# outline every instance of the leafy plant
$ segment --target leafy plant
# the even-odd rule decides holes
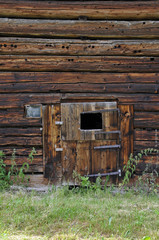
[[[134,173],[136,169],[137,165],[139,162],[143,157],[144,156],[148,156],[146,155],[154,153],[158,154],[159,152],[159,150],[152,148],[148,148],[144,150],[142,150],[137,155],[133,156],[132,152],[127,163],[123,168],[123,170],[125,173],[124,179],[123,180],[122,185],[128,184],[130,180],[130,179]],[[153,185],[156,179],[156,178],[154,174],[155,173],[157,177],[158,175],[157,171],[153,170],[147,179],[147,184]],[[145,167],[145,170],[142,175],[142,177],[146,174],[147,170]],[[141,178],[141,177],[139,177],[138,179],[140,182]]]
[[[102,187],[101,182],[102,181],[101,178],[100,173],[99,175],[96,179],[96,182],[92,182],[90,181],[88,176],[82,176],[75,171],[73,173],[73,177],[79,185],[81,187],[77,189],[79,190],[76,190],[76,192],[79,191],[84,192],[88,192],[88,190],[96,191],[101,190]]]
[[[29,163],[28,162],[31,162],[32,163],[34,156],[36,153],[36,152],[35,148],[33,148],[27,159],[29,161],[23,163],[21,167],[19,169],[18,167],[15,160],[16,158],[16,154],[15,156],[16,151],[14,148],[13,150],[11,158],[11,165],[8,170],[7,172],[6,168],[6,164],[4,163],[5,155],[2,150],[1,152],[0,150],[0,187],[1,191],[3,189],[9,188],[10,185],[13,185],[13,183],[23,183],[25,179],[25,172],[28,171],[29,167]]]

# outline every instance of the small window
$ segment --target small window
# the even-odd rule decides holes
[[[28,105],[26,106],[25,107],[25,116],[28,118],[41,118],[41,114],[42,110],[41,109],[41,105]]]
[[[99,113],[81,113],[80,116],[80,121],[81,125],[80,126],[81,130],[87,130],[102,129],[102,113],[98,112]]]

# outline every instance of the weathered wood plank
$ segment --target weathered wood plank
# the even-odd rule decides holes
[[[8,94],[1,94],[0,97],[0,109],[7,109],[16,108],[20,108],[25,105],[28,104],[51,104],[56,103],[60,101],[60,95],[58,94]],[[39,125],[41,125],[40,119],[33,119],[32,118],[33,122],[39,121]],[[32,120],[27,119],[27,123]]]
[[[26,156],[16,156],[15,158],[15,162],[18,166],[23,165],[24,162],[29,163],[30,166],[37,165],[42,166],[42,156],[35,156],[32,162],[30,160],[29,161],[27,156]],[[12,163],[11,157],[10,156],[6,156],[5,160],[4,161],[6,165],[11,165]]]
[[[43,166],[41,165],[30,165],[29,170],[28,168],[28,172],[26,169],[25,173],[33,173],[31,174],[36,173],[43,173]],[[7,164],[6,170],[9,170],[10,166],[8,165]],[[21,165],[20,166],[19,164],[18,169],[20,169]],[[27,176],[26,174],[26,178],[27,180]]]
[[[109,141],[104,140],[106,141],[100,140],[102,141],[95,141],[91,143],[91,149],[92,165],[92,169],[91,173],[94,174],[110,172],[116,171],[118,169],[118,165],[119,159],[118,149],[112,149],[114,150],[107,149],[109,150],[102,151],[98,149],[99,150],[94,150],[95,145],[96,146],[109,145],[115,145],[117,142],[117,140],[110,141],[108,140]]]
[[[114,101],[118,100],[120,104],[142,104],[144,103],[149,104],[149,102],[152,102],[152,104],[157,103],[158,105],[159,99],[159,95],[157,94],[141,94],[143,93],[137,94],[122,94],[114,93],[108,94],[110,93],[104,94],[100,93],[73,93],[75,94],[67,93],[63,94],[53,93],[52,94],[48,93],[37,94],[33,93],[31,94],[27,94],[23,93],[25,94],[1,94],[0,97],[0,109],[5,109],[20,108],[26,104],[52,104],[59,103],[61,98],[63,102],[69,101],[77,101],[79,98],[81,102],[82,98],[85,102],[86,99],[91,101],[95,99],[102,100],[103,102],[104,98],[107,101],[113,100]]]
[[[70,101],[77,101],[77,98],[80,102],[82,100],[84,101],[89,99],[94,101],[95,97],[99,101],[101,98],[103,102],[104,98],[107,101],[111,100],[114,101],[119,100],[117,101],[121,104],[137,104],[145,102],[145,103],[154,102],[159,102],[159,98],[158,94],[137,94],[117,94],[110,93],[112,94],[87,93],[71,93],[66,93],[61,96],[63,102]]]
[[[159,140],[159,130],[155,129],[157,130],[134,130],[134,140],[137,141],[146,141],[144,140],[149,141],[154,141],[158,142]]]
[[[61,129],[62,139],[67,141],[68,140],[93,140],[97,139],[95,134],[96,130],[86,131],[81,129],[81,113],[84,112],[105,110],[112,109],[116,109],[117,107],[116,102],[95,102],[87,103],[89,102],[85,102],[81,103],[62,103],[61,106],[61,119],[63,123],[61,127]],[[117,130],[117,120],[116,118],[117,114],[113,112],[103,112],[102,115],[102,127],[101,131]]]
[[[57,184],[58,179],[62,177],[62,171],[61,156],[61,152],[56,151],[56,146],[57,148],[61,147],[60,142],[61,138],[60,134],[60,130],[59,126],[55,124],[55,121],[60,121],[60,116],[61,118],[60,111],[60,106],[61,105],[58,104],[54,105],[50,105],[45,108],[43,120],[43,129],[44,127],[43,136],[44,141],[43,139],[44,155],[43,154],[44,171],[45,177],[50,179],[53,182]]]
[[[140,84],[159,84],[159,73],[107,73],[75,72],[0,72],[0,84],[8,83],[13,84],[26,83],[24,84],[31,83],[35,83],[40,84],[38,83],[53,84],[66,84],[70,83],[75,84],[85,83],[112,84],[131,83]]]
[[[139,151],[143,150],[147,148],[152,148],[159,149],[159,141],[158,140],[154,141],[149,140],[143,141],[145,140],[141,141],[134,141],[134,151]]]
[[[135,57],[109,56],[103,57],[99,56],[93,57],[95,56],[79,56],[81,57],[73,56],[70,57],[66,56],[10,56],[0,55],[0,70],[3,71],[43,71],[74,71],[105,72],[142,72],[149,73],[159,72],[159,57],[152,58],[146,57]]]
[[[120,160],[120,164],[121,168],[124,164],[126,164],[128,160],[130,154],[133,153],[133,113],[134,115],[133,109],[133,105],[119,105],[121,119],[120,122],[121,140],[121,145]]]
[[[142,103],[136,104],[138,103],[134,104],[134,111],[138,111],[142,112],[143,111],[148,111],[146,112],[150,111],[149,112],[155,111],[159,111],[159,103],[156,102],[155,104],[153,103],[146,103],[140,104]]]
[[[158,129],[159,127],[159,112],[135,112],[134,117],[134,127],[137,128],[147,128]]]
[[[159,41],[157,40],[127,40],[106,40],[108,41],[100,40],[68,40],[70,39],[64,40],[45,39],[27,38],[5,38],[1,37],[0,40],[0,54],[17,55],[68,55],[66,56],[73,55],[88,55],[86,56],[92,55],[96,56],[102,55],[100,56],[110,55],[114,56],[115,55],[120,56],[118,55],[125,56],[159,56]]]
[[[38,137],[42,136],[42,130],[39,128],[21,128],[17,127],[19,128],[0,128],[0,135],[4,137],[12,136],[16,137],[17,136],[27,136]]]
[[[48,20],[18,19],[0,18],[0,36],[10,36],[15,37],[13,36],[28,37],[38,37],[53,38],[58,37],[63,38],[83,38],[114,39],[146,39],[144,38],[150,39],[159,38],[159,21],[92,21],[70,20]]]
[[[2,137],[1,135],[0,140],[0,145],[3,146],[11,146],[9,145],[18,146],[31,146],[35,147],[38,146],[42,146],[42,141],[41,137],[33,137],[35,138],[31,137]]]
[[[0,150],[1,151],[3,151],[5,155],[10,156],[12,155],[14,148],[16,151],[15,155],[18,156],[26,156],[28,157],[31,152],[33,147],[29,146],[30,147],[26,146],[25,147],[15,146],[16,147],[11,146],[7,147],[9,146],[4,146],[2,147],[1,145]],[[36,156],[40,156],[44,155],[42,153],[42,148],[39,148],[39,146],[34,146],[36,151],[35,157]]]
[[[0,127],[6,127],[11,125],[13,127],[17,126],[21,127],[30,126],[39,126],[39,128],[42,124],[42,122],[40,118],[26,118],[24,115],[24,110],[20,109],[20,112],[19,109],[11,109],[10,112],[8,108],[8,110],[1,110],[0,113]],[[18,135],[18,130],[17,133]]]
[[[159,17],[159,5],[157,1],[138,1],[134,2],[128,1],[94,1],[92,5],[92,1],[76,2],[77,1],[44,1],[46,2],[38,1],[15,1],[17,0],[12,1],[6,0],[8,1],[0,0],[0,10],[1,8],[0,15],[2,17],[32,18],[67,19],[77,19],[83,17],[90,19],[119,19],[117,20],[124,19],[158,19]]]
[[[158,93],[159,89],[159,84],[135,84],[131,83],[127,84],[100,84],[94,83],[96,84],[90,83],[76,83],[61,84],[55,83],[37,82],[39,83],[33,82],[29,82],[25,83],[19,83],[9,84],[11,83],[5,84],[6,83],[0,84],[0,93],[8,93],[13,92],[11,93],[26,92],[42,93],[59,92],[89,92],[110,93],[154,93],[154,94]]]

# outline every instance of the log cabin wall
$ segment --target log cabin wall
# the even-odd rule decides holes
[[[25,161],[33,146],[37,149],[37,154],[28,172],[35,172],[38,180],[38,174],[43,174],[43,157],[42,118],[25,118],[24,105],[39,104],[43,105],[59,103],[61,99],[72,99],[90,97],[94,102],[96,98],[116,99],[120,106],[129,105],[133,106],[134,112],[133,119],[134,153],[148,147],[159,148],[159,22],[159,1],[36,1],[0,0],[0,150],[4,150],[7,155],[6,160],[8,166],[10,162],[10,156],[13,148],[16,148],[17,158],[17,164],[21,165]],[[145,163],[149,163],[153,166],[159,166],[159,156],[144,158],[143,163],[139,164],[138,172],[142,171]]]

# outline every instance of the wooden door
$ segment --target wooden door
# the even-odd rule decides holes
[[[44,119],[44,132],[43,136],[44,142],[44,167],[45,176],[51,179],[54,184],[73,184],[74,180],[72,176],[74,171],[82,175],[88,175],[90,176],[98,174],[105,174],[119,171],[119,162],[120,154],[125,159],[128,157],[119,153],[122,145],[126,150],[128,134],[125,134],[124,143],[121,141],[122,134],[120,130],[122,122],[122,129],[124,129],[130,119],[126,118],[122,118],[125,120],[121,122],[120,111],[124,114],[129,110],[126,105],[122,111],[123,107],[118,108],[116,102],[72,102],[70,103],[64,103],[47,106],[45,110]]]
[[[72,176],[73,170],[82,175],[102,174],[110,172],[118,171],[119,156],[120,142],[119,119],[119,113],[116,102],[85,102],[81,103],[61,103],[61,119],[62,123],[61,128],[61,136],[63,148],[61,155],[62,159],[63,173],[63,182],[72,181]]]

